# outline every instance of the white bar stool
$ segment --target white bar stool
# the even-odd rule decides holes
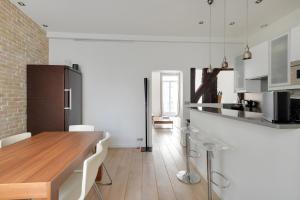
[[[219,188],[221,189],[225,189],[229,187],[230,187],[230,182],[228,178],[226,176],[219,172],[213,170],[212,164],[212,160],[214,156],[214,152],[218,152],[228,150],[232,148],[232,147],[219,140],[216,138],[208,136],[204,136],[198,137],[194,135],[192,137],[192,141],[195,141],[199,147],[206,151],[207,161],[207,173],[208,193],[208,200],[212,200],[213,199],[212,194],[213,194],[212,185],[213,184]],[[219,177],[224,180],[224,184],[220,184],[215,182],[213,179],[213,175],[221,176]]]
[[[186,170],[179,171],[176,175],[179,180],[184,183],[189,184],[195,184],[200,182],[201,180],[200,175],[196,173],[191,171],[190,166],[190,157],[195,157],[197,156],[192,156],[192,152],[197,152],[193,150],[191,150],[190,141],[190,135],[192,131],[194,133],[199,132],[198,130],[189,126],[189,123],[187,124],[188,126],[180,129],[186,135],[185,139],[186,143]]]

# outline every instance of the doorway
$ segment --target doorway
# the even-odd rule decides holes
[[[179,90],[180,84],[180,74],[178,73],[161,73],[160,86],[161,84],[161,108],[162,116],[174,117],[178,116],[179,112],[180,102],[180,94]]]
[[[183,99],[182,90],[183,86],[182,77],[182,72],[178,71],[165,71],[153,71],[151,79],[151,101],[152,109],[151,107],[152,123],[152,127],[153,131],[160,129],[171,130],[180,127],[180,120],[182,115],[183,109]]]

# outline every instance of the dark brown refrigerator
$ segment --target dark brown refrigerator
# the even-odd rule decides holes
[[[67,66],[57,65],[28,65],[27,68],[27,131],[32,132],[32,134],[37,134],[44,131],[67,131],[70,124],[71,125],[82,124],[82,76],[80,72],[76,70],[74,70]]]

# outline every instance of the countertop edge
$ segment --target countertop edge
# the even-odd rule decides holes
[[[196,109],[195,107],[190,107],[190,110],[194,111],[201,112],[225,118],[235,120],[253,124],[259,125],[271,128],[280,129],[300,129],[300,124],[278,124],[272,123],[262,119],[263,118],[252,119],[254,118],[249,118],[237,117],[226,115],[221,113],[217,113],[203,110]],[[231,111],[234,111],[239,112],[239,111],[233,110]],[[248,112],[246,111],[240,111],[241,112]],[[229,110],[231,109],[226,109]]]

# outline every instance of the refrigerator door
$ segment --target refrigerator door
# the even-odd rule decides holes
[[[27,68],[27,131],[31,132],[34,135],[40,133],[44,131],[63,131],[64,129],[64,66],[35,65],[28,65]]]
[[[75,125],[82,124],[82,77],[80,72],[70,69],[66,68],[65,71],[65,90],[64,88],[65,96],[65,109],[64,107],[65,113],[65,131],[69,131],[68,130],[69,125]]]

